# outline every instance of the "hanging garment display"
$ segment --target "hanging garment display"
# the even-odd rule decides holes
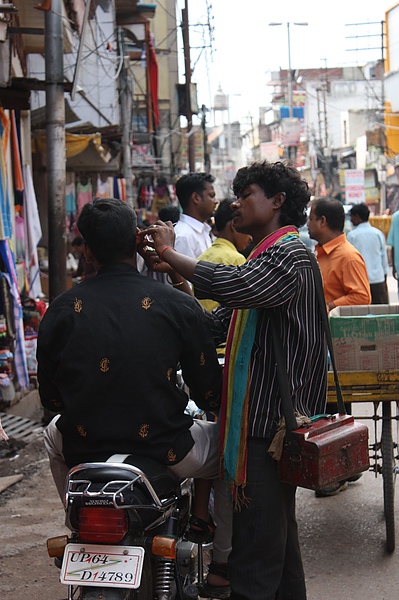
[[[29,165],[24,165],[23,169],[24,183],[25,230],[26,236],[26,245],[25,262],[28,275],[29,289],[29,296],[36,299],[42,295],[42,291],[40,277],[40,272],[37,247],[42,237],[42,233],[37,204],[30,167]]]
[[[0,239],[11,238],[12,236],[12,226],[10,202],[8,186],[7,167],[6,160],[7,150],[9,142],[10,128],[10,122],[3,108],[0,107]]]
[[[14,354],[14,365],[18,381],[22,389],[29,388],[29,378],[27,369],[25,348],[24,341],[23,316],[21,299],[20,297],[14,257],[11,251],[8,239],[0,241],[0,255],[6,271],[1,274],[7,280],[12,298],[15,333]]]
[[[89,179],[86,183],[78,182],[76,187],[77,195],[77,216],[79,215],[84,205],[92,201],[93,197],[92,185]]]

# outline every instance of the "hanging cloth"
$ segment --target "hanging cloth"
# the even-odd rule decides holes
[[[97,184],[96,197],[99,197],[108,198],[112,197],[112,187],[110,183],[112,182],[112,178],[107,178],[105,182],[102,180],[100,175],[98,175],[97,178]]]
[[[119,183],[119,179],[118,178],[114,178],[113,181],[113,197],[117,199],[120,199]]]
[[[6,158],[9,141],[10,131],[10,121],[2,107],[0,107],[0,239],[11,238],[12,236],[12,230],[11,211],[9,194]]]
[[[18,140],[16,120],[15,115],[15,111],[11,109],[11,134],[12,156],[13,169],[14,181],[14,188],[21,193],[24,189],[24,184],[21,163],[21,157],[19,144]]]
[[[40,277],[40,271],[37,251],[37,247],[42,237],[42,233],[36,197],[30,168],[28,164],[23,167],[24,185],[25,189],[24,191],[25,223],[26,245],[25,261],[28,275],[29,288],[28,292],[29,296],[34,299],[42,296],[42,291]]]
[[[76,187],[77,193],[77,214],[79,215],[84,205],[92,201],[93,197],[92,196],[92,185],[89,180],[86,185],[79,182]]]
[[[77,213],[76,212],[75,187],[75,185],[73,181],[72,183],[68,184],[65,187],[66,201],[66,211],[68,215]]]
[[[29,378],[27,368],[25,348],[24,338],[23,319],[22,305],[18,287],[18,282],[15,265],[15,261],[9,245],[9,240],[2,240],[0,243],[0,256],[7,272],[2,274],[7,280],[10,287],[13,303],[13,308],[15,331],[14,364],[17,378],[21,388],[28,388],[29,384]]]
[[[125,179],[123,178],[119,178],[118,181],[119,197],[122,201],[126,202],[126,190]]]
[[[25,261],[25,253],[26,249],[25,240],[26,240],[25,227],[24,219],[22,218],[20,214],[16,214],[15,221],[15,242],[16,246],[15,248],[17,261]]]

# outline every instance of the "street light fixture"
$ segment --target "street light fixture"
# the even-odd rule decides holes
[[[308,22],[286,22],[287,28],[288,50],[288,70],[289,74],[288,79],[288,89],[289,111],[289,117],[293,117],[293,110],[292,89],[292,78],[291,59],[291,55],[290,32],[290,25],[304,26],[308,26]],[[272,26],[281,26],[285,23],[281,22],[272,22],[267,25]]]

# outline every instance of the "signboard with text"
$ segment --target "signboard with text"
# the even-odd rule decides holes
[[[346,169],[345,172],[345,204],[356,204],[360,203],[365,202],[365,191],[364,170],[360,169]]]

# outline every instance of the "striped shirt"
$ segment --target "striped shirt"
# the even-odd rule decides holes
[[[193,281],[198,298],[212,298],[222,305],[209,316],[215,340],[218,344],[227,331],[232,309],[258,309],[258,320],[251,358],[249,423],[249,437],[269,438],[274,434],[276,423],[281,415],[280,398],[269,320],[273,318],[277,319],[286,356],[289,383],[295,410],[307,416],[323,413],[325,409],[327,384],[327,348],[311,263],[304,244],[299,239],[279,242],[246,264],[236,267],[199,261]]]

